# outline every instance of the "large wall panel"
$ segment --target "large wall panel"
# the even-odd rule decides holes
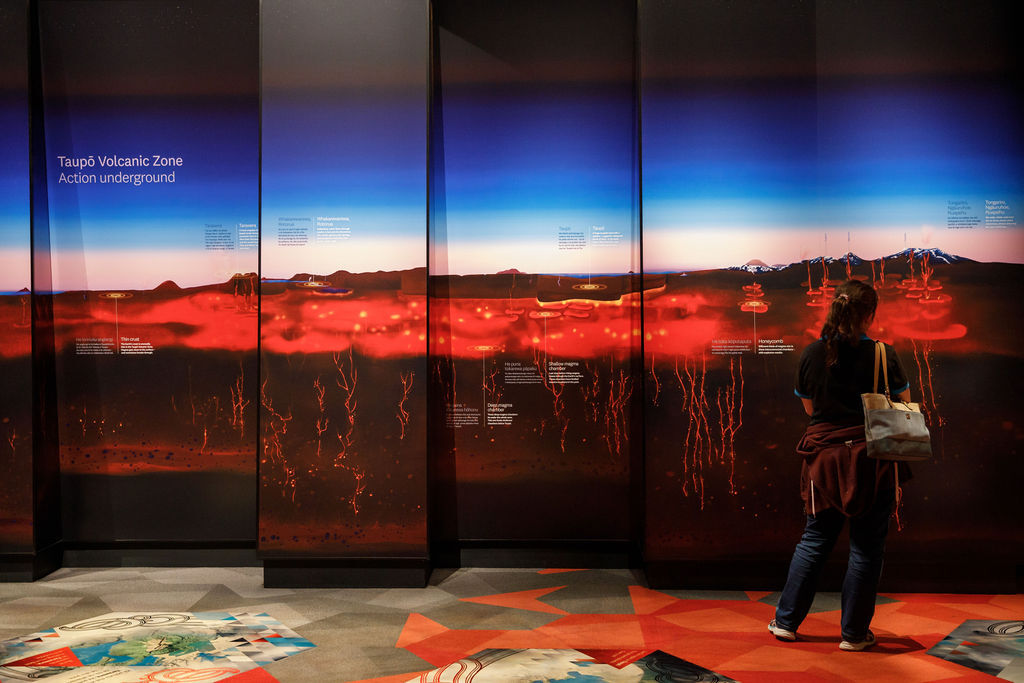
[[[425,562],[427,554],[426,355],[426,242],[428,46],[428,6],[424,0],[347,0],[343,2],[277,0],[264,2],[262,13],[262,180],[261,383],[260,548],[265,557],[404,558]]]
[[[889,558],[913,564],[926,557],[948,576],[967,575],[959,587],[980,586],[1012,590],[1014,569],[1019,578],[1024,541],[1015,522],[1018,482],[1024,477],[1024,432],[1020,424],[1024,401],[1014,388],[1024,380],[1024,353],[1018,340],[1024,327],[1024,141],[1021,133],[1024,107],[1013,2],[952,0],[926,3],[823,3],[817,13],[820,225],[844,244],[824,255],[840,258],[833,271],[845,275],[842,254],[851,252],[853,274],[873,281],[882,294],[876,333],[894,343],[910,375],[913,397],[921,402],[932,432],[935,462],[913,467],[914,479],[905,487],[904,530],[889,544]]]
[[[792,449],[803,427],[796,400],[789,401],[792,371],[810,319],[820,309],[808,308],[801,290],[780,301],[779,286],[765,278],[771,264],[814,257],[821,236],[814,223],[817,183],[816,91],[813,6],[807,3],[660,2],[644,3],[641,15],[645,271],[664,273],[666,288],[645,297],[647,527],[645,549],[647,562],[733,560],[745,555],[785,554],[799,522],[791,472]],[[759,348],[759,339],[780,340],[771,351]]]
[[[1024,115],[1000,3],[643,3],[641,15],[645,269],[666,273],[667,288],[646,301],[647,427],[647,557],[655,580],[730,581],[740,574],[770,584],[767,566],[781,575],[802,524],[794,446],[807,421],[791,390],[801,347],[817,338],[835,285],[851,276],[873,283],[882,299],[872,334],[895,345],[911,377],[912,396],[922,403],[933,433],[936,461],[914,467],[900,518],[906,530],[891,540],[889,557],[907,564],[923,556],[963,567],[960,573],[981,583],[994,575],[1011,584],[1021,546],[1013,527],[1013,486],[1020,477],[1019,395],[992,388],[996,374],[1019,383],[1020,282],[1024,251],[1021,217],[1024,161],[1019,122]],[[956,516],[942,514],[953,499],[959,502]]]
[[[431,254],[431,378],[434,383],[431,446],[436,465],[434,527],[440,543],[560,541],[630,540],[637,518],[631,506],[631,486],[639,472],[632,461],[639,448],[635,410],[639,405],[639,208],[634,63],[635,8],[633,2],[473,2],[446,0],[435,3],[435,91],[432,139]]]
[[[216,2],[42,1],[39,8],[57,364],[64,537],[72,543],[102,544],[114,541],[183,542],[253,542],[255,534],[256,476],[256,307],[258,159],[258,45],[257,2],[244,0]]]
[[[28,15],[26,2],[6,0],[0,4],[0,376],[4,377],[4,389],[0,394],[0,479],[5,483],[0,489],[0,552],[27,552],[33,548],[33,466],[31,289],[29,151],[29,110]]]

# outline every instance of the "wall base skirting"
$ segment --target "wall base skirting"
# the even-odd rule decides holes
[[[254,567],[261,565],[254,542],[235,542],[213,543],[113,541],[102,543],[69,543],[65,545],[63,566],[68,567]]]
[[[434,567],[538,568],[564,568],[583,569],[640,567],[640,559],[632,544],[624,540],[597,541],[492,541],[463,540],[457,542],[437,543],[432,550]]]
[[[263,561],[264,569],[264,587],[269,588],[422,588],[428,584],[431,570],[429,561],[425,558],[341,558],[265,557]]]
[[[62,549],[61,544],[55,543],[40,551],[21,553],[0,553],[0,582],[29,582],[37,580],[62,567]]]
[[[642,562],[634,547],[626,541],[522,542],[465,541],[437,545],[430,558],[363,557],[359,558],[271,556],[259,553],[252,542],[210,544],[124,541],[98,544],[55,543],[37,552],[0,552],[0,583],[35,581],[62,567],[262,567],[266,588],[411,588],[427,586],[433,571],[462,567],[513,568],[634,569],[639,583],[655,589],[782,591],[788,568],[788,557]],[[918,562],[900,557],[886,560],[880,585],[880,593],[959,593],[1012,594],[1024,592],[1024,566],[1010,561],[992,563]],[[837,559],[826,564],[818,588],[823,591],[840,591],[846,564]]]

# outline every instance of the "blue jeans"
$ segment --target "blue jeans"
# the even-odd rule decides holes
[[[882,569],[885,543],[894,502],[894,490],[880,490],[874,503],[863,515],[850,519],[850,553],[842,590],[841,632],[844,640],[855,642],[864,640],[874,613],[878,584]],[[812,605],[820,573],[840,534],[847,518],[836,509],[830,508],[808,516],[803,536],[795,548],[786,583],[777,606],[775,620],[780,627],[796,632]]]

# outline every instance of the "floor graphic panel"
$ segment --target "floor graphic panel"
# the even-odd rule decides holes
[[[1017,680],[1024,624],[1024,595],[882,593],[871,626],[879,642],[860,654],[841,651],[841,601],[838,593],[819,593],[794,642],[779,642],[768,631],[779,593],[760,590],[655,590],[639,584],[635,572],[621,569],[555,570],[480,568],[436,571],[427,589],[265,589],[261,567],[234,568],[64,568],[35,583],[0,584],[0,683],[46,679],[55,683],[225,681],[232,683],[406,683],[412,680],[440,683],[457,667],[492,652],[508,653],[502,667],[518,664],[537,668],[525,682],[552,680],[648,680],[657,668],[663,680],[736,680],[745,683],[902,683],[906,681],[974,682]],[[113,641],[137,638],[123,619],[143,619],[150,630],[146,655],[160,657],[158,666],[131,665],[139,646],[123,645],[115,651]],[[253,656],[214,660],[211,655],[254,647],[267,660],[302,649],[302,642],[275,619],[317,645],[300,656],[246,664]],[[187,640],[161,642],[160,630],[179,635],[223,634],[212,651],[193,646],[190,659]],[[480,668],[473,681],[503,679],[497,662]],[[108,637],[89,664],[86,643]],[[120,660],[96,665],[104,648]],[[684,659],[709,673],[693,672],[678,662]],[[197,629],[166,622],[184,618]],[[58,628],[59,624],[78,627],[80,632]],[[990,648],[1013,650],[1011,655]]]
[[[1024,620],[995,621],[977,620],[967,620],[945,638],[928,651],[930,655],[1010,681],[1024,683]]]
[[[734,679],[721,676],[704,668],[660,651],[645,653],[641,652],[608,650],[586,651],[558,649],[489,649],[410,679],[407,683],[506,683],[510,681],[542,681],[552,683],[563,681],[601,683],[638,683],[646,681],[670,683],[697,681],[731,683]]]
[[[213,682],[227,680],[238,683],[276,680],[261,670],[262,666],[315,646],[267,614],[251,614],[244,612],[172,612],[160,613],[115,612],[0,642],[0,683],[46,679],[55,683],[154,683],[192,681]]]

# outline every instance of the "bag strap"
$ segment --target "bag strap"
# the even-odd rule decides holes
[[[884,385],[884,394],[887,399],[891,403],[888,378],[886,353],[884,343],[876,340],[875,345],[874,370],[874,376],[873,393],[878,393],[879,383],[879,370],[881,369]]]
[[[874,350],[874,358],[873,381],[872,393],[878,393],[878,383],[879,373],[880,353],[877,341]]]

